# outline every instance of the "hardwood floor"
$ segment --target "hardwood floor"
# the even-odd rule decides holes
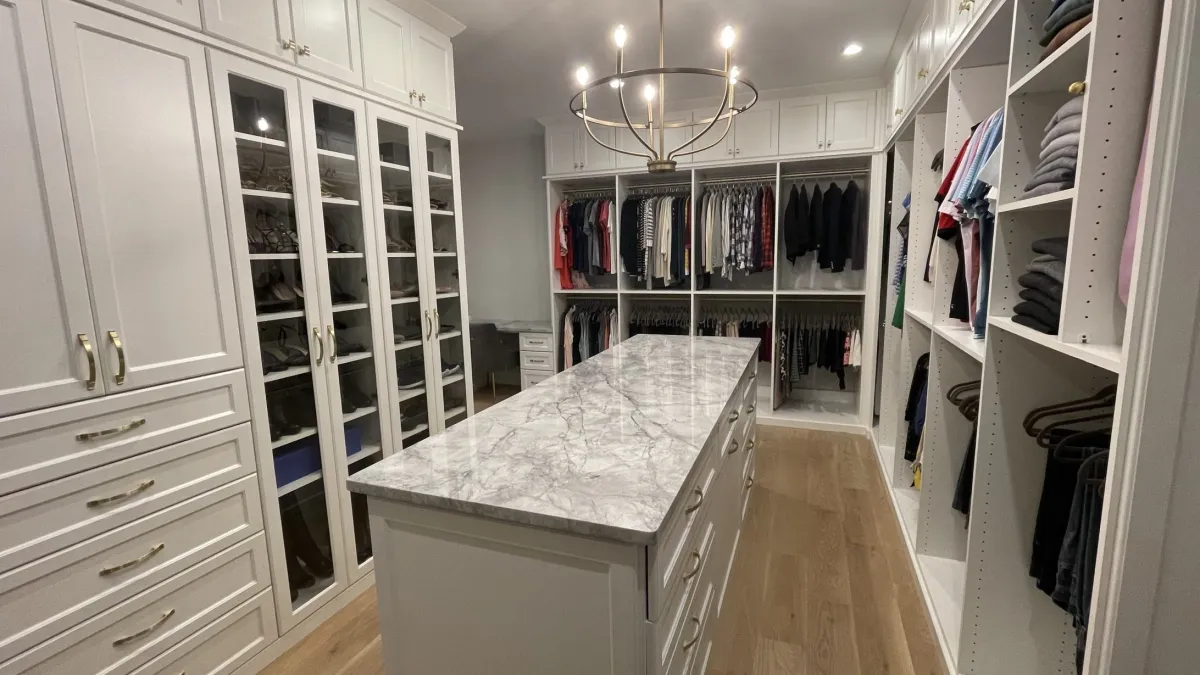
[[[758,431],[756,481],[729,585],[717,623],[708,675],[945,675],[915,577],[868,440],[859,436],[760,427]],[[268,675],[383,675],[375,595],[368,591],[263,671]]]

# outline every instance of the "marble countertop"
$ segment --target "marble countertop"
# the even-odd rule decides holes
[[[494,323],[497,327],[498,331],[506,333],[551,333],[553,330],[552,324],[548,321],[501,320],[480,320],[472,319],[471,323]]]
[[[646,544],[652,543],[689,475],[759,344],[757,339],[639,335],[462,422],[443,433],[420,442],[348,478],[349,489],[355,493],[612,540]]]

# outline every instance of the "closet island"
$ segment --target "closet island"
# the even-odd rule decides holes
[[[703,672],[734,556],[754,474],[757,339],[639,335],[349,478],[349,490],[367,497],[374,550],[384,662],[388,673],[615,674]]]

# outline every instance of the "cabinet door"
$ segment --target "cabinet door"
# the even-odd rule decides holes
[[[409,79],[410,61],[408,50],[412,37],[412,17],[387,0],[361,0],[361,33],[363,56],[364,84],[368,90],[394,100],[414,104],[413,88]]]
[[[295,63],[296,52],[284,47],[294,36],[291,23],[291,9],[290,0],[202,0],[204,31],[222,37],[248,48]]]
[[[825,149],[836,151],[872,148],[875,144],[876,116],[876,91],[828,95],[828,111]]]
[[[931,72],[938,70],[948,54],[947,35],[947,25],[950,9],[944,0],[932,0],[931,5],[932,22],[931,27],[931,45],[930,68]]]
[[[970,0],[944,0],[948,15],[946,31],[946,39],[947,51],[952,51],[970,22],[973,8],[975,3]]]
[[[785,155],[814,152],[824,149],[826,137],[826,96],[817,96],[786,100],[780,103],[779,146],[780,153]]]
[[[596,171],[611,170],[616,167],[615,153],[611,150],[598,143],[592,137],[593,133],[600,141],[613,146],[614,128],[595,124],[591,126],[591,135],[580,123],[579,128],[581,135],[580,143],[583,150],[581,158],[582,169],[589,172]]]
[[[691,155],[694,162],[701,163],[723,161],[728,161],[734,159],[736,123],[722,119],[717,121],[708,132],[702,135],[691,148],[705,148],[721,137],[729,123],[729,129],[723,140],[711,147]],[[693,118],[698,121],[689,128],[693,137],[702,133],[707,125],[699,122],[699,120],[710,118],[713,111],[693,111]]]
[[[893,76],[890,108],[887,112],[887,117],[890,121],[891,127],[895,128],[904,113],[907,102],[908,83],[907,79],[908,67],[908,50],[906,49],[898,62]]]
[[[682,127],[667,127],[665,135],[665,150],[669,152],[692,138],[693,129],[690,125],[693,116],[690,112],[667,113],[665,117],[666,123],[686,123]],[[674,158],[680,166],[693,161],[693,155],[681,155]],[[689,146],[682,149],[686,151],[693,146]],[[616,133],[621,133],[619,129]]]
[[[359,24],[356,0],[292,0],[292,18],[298,49],[297,64],[318,73],[353,84],[361,85],[363,81],[360,64]]]
[[[93,320],[69,178],[41,0],[0,0],[0,90],[8,92],[9,103],[0,109],[0,144],[6,157],[0,164],[0,203],[4,204],[3,228],[8,242],[0,248],[0,283],[7,291],[0,296],[0,339],[6,354],[0,373],[0,416],[104,394],[105,386],[99,372],[89,388],[89,360],[83,341],[95,352],[99,347]]]
[[[569,174],[581,169],[579,160],[577,156],[578,134],[578,122],[547,128],[545,134],[546,170],[547,175]]]
[[[631,130],[618,128],[615,132],[616,142],[616,147],[643,155],[648,154],[649,150],[637,140]],[[628,155],[623,153],[616,153],[617,168],[645,168],[647,159],[643,156]],[[638,135],[649,144],[650,139],[646,130],[639,130]]]
[[[102,333],[96,345],[112,389],[133,389],[241,367],[242,361],[237,313],[204,46],[77,3],[51,3],[51,28],[70,159],[91,282],[97,326]]]
[[[932,67],[933,37],[933,16],[932,5],[926,9],[917,29],[915,44],[915,60],[913,77],[914,87],[914,92],[911,98],[913,102],[922,94],[929,81]]]
[[[417,93],[419,107],[426,111],[452,121],[456,119],[453,55],[450,39],[421,22],[414,19],[412,23],[412,38],[410,50],[411,65],[410,78]]]
[[[778,135],[778,115],[779,105],[777,101],[765,102],[760,101],[751,109],[735,117],[735,145],[734,156],[738,159],[775,156],[779,152]]]
[[[124,4],[129,5],[158,16],[199,29],[201,25],[201,18],[199,0],[117,0]]]

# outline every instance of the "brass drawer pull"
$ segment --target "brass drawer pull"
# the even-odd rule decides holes
[[[735,410],[729,414],[728,421],[731,423],[736,422],[739,418],[739,411]]]
[[[282,43],[282,49],[287,50],[297,51],[299,46],[293,39],[289,39]]]
[[[86,381],[86,389],[90,391],[94,390],[97,382],[97,375],[95,357],[87,335],[83,333],[76,335],[79,342],[83,348],[87,357],[88,365],[88,377]]]
[[[695,562],[694,567],[688,572],[681,577],[685,581],[689,580],[697,575],[700,571],[702,558],[699,552],[693,551],[688,555],[693,558]]]
[[[115,640],[112,644],[115,647],[119,647],[144,637],[148,635],[160,627],[170,619],[175,613],[175,609],[170,609],[151,625],[130,635]]]
[[[698,497],[696,503],[685,508],[685,513],[690,514],[699,509],[703,503],[704,493],[700,488],[694,488],[691,492]]]
[[[122,343],[116,331],[108,331],[108,336],[117,350],[118,358],[118,371],[114,378],[116,384],[120,385],[124,384],[126,377],[126,363],[125,354]]]
[[[686,651],[691,649],[699,642],[700,636],[701,620],[696,617],[690,617],[689,620],[694,625],[695,629],[693,637],[688,641],[682,645],[682,650]]]
[[[89,508],[95,508],[128,499],[152,487],[156,483],[152,478],[141,483],[135,487],[123,493],[107,497],[90,500],[85,504]]]
[[[312,51],[308,45],[303,45],[299,50],[299,55],[307,56],[311,55]]]
[[[317,345],[318,349],[316,361],[316,365],[322,365],[324,357],[324,345],[321,338],[319,328],[313,327],[312,332],[314,341]]]
[[[114,574],[137,566],[147,561],[165,549],[165,543],[159,543],[151,548],[147,553],[137,558],[115,566],[101,569],[99,573],[100,577],[106,577]]]
[[[740,448],[738,441],[735,439],[731,441],[731,447],[726,453],[730,455],[737,453]]]
[[[328,324],[327,331],[331,346],[329,360],[331,364],[336,363],[338,354],[337,349],[336,336],[334,326]]]
[[[1082,95],[1086,90],[1086,82],[1082,81],[1077,81],[1069,85],[1068,90],[1069,93],[1075,95]]]
[[[115,428],[92,432],[88,432],[77,434],[76,439],[79,443],[115,435],[127,432],[140,427],[146,424],[146,418],[139,418]]]

